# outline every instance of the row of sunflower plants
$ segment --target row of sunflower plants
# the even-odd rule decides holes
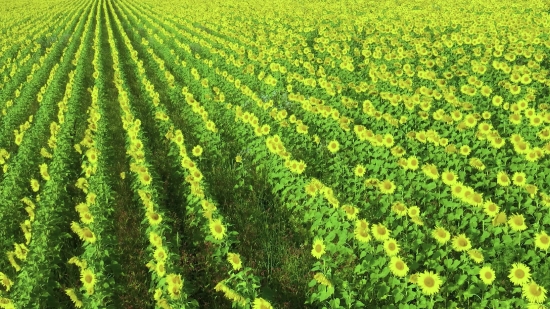
[[[30,50],[36,47],[30,42],[36,42],[45,35],[57,28],[60,24],[64,24],[71,14],[69,8],[78,9],[79,5],[71,6],[67,3],[66,5],[60,7],[46,15],[39,15],[35,18],[31,20],[14,24],[15,29],[4,29],[6,33],[3,37],[7,41],[2,45],[2,53],[0,57],[0,62],[4,63],[0,69],[0,88],[4,88],[4,86],[15,74],[19,66],[23,66],[30,58]],[[10,31],[18,33],[13,38],[10,33]],[[15,41],[26,41],[21,43]]]
[[[56,42],[54,45],[43,50],[41,45],[37,43],[33,44],[29,39],[28,46],[32,46],[31,52],[19,63],[15,63],[10,72],[11,79],[5,84],[0,95],[0,101],[5,102],[5,106],[0,117],[4,122],[2,128],[12,123],[8,118],[9,110],[21,110],[17,106],[17,102],[24,102],[33,101],[34,91],[40,87],[36,84],[43,80],[42,73],[48,69],[43,67],[45,62],[47,67],[51,67],[55,63],[54,59],[58,57],[64,42]],[[54,34],[63,37],[69,37],[70,32],[69,28],[74,27],[76,21],[73,15],[69,21],[68,15],[64,20],[63,27],[57,27]],[[77,14],[83,10],[85,2],[76,8],[72,13]],[[26,90],[22,90],[24,86]]]
[[[81,142],[74,146],[75,150],[82,156],[82,177],[77,180],[76,187],[82,190],[85,195],[84,202],[79,203],[75,208],[80,218],[80,223],[71,222],[71,230],[83,240],[83,251],[79,257],[73,257],[67,262],[80,268],[81,293],[76,292],[75,288],[68,288],[64,291],[77,308],[95,308],[112,306],[115,283],[114,279],[110,274],[116,261],[113,261],[111,255],[114,243],[113,236],[109,234],[112,218],[113,191],[109,188],[107,174],[108,168],[102,154],[107,153],[109,149],[105,142],[108,129],[108,124],[103,116],[105,109],[105,99],[103,95],[106,84],[101,58],[105,53],[100,42],[102,31],[101,5],[97,5],[95,16],[95,28],[93,42],[94,57],[92,61],[93,69],[94,87],[89,90],[91,97],[91,105],[88,110],[88,127]],[[82,293],[83,297],[77,295]]]
[[[19,136],[13,146],[19,145],[17,152],[11,155],[5,150],[3,158],[3,170],[6,172],[0,184],[2,195],[1,211],[0,214],[2,221],[7,220],[4,224],[6,236],[2,238],[8,241],[3,247],[10,246],[13,241],[11,241],[16,232],[17,222],[21,222],[25,213],[19,211],[14,213],[10,208],[29,193],[29,180],[34,188],[37,181],[35,178],[29,179],[29,171],[40,165],[40,157],[34,155],[40,152],[43,157],[51,157],[51,155],[44,147],[39,152],[40,146],[46,146],[46,139],[44,138],[49,130],[52,135],[59,125],[51,123],[55,114],[55,102],[60,99],[63,94],[60,89],[69,77],[69,65],[70,59],[68,55],[76,49],[76,43],[70,46],[66,46],[61,52],[64,56],[65,66],[59,71],[59,63],[55,65],[51,72],[45,85],[44,101],[41,107],[35,115],[31,115],[29,120],[36,116],[35,124],[30,128],[24,138]],[[78,29],[81,31],[84,25],[83,21]],[[67,102],[68,98],[65,95],[62,102]],[[79,15],[75,15],[75,21],[78,20]],[[7,214],[11,213],[9,221]]]
[[[284,151],[284,147],[281,143],[280,145],[280,139],[277,137],[272,138],[274,139],[268,138],[268,144],[270,148],[274,151],[278,153],[276,149],[280,147],[283,149],[282,152],[287,152],[285,151]],[[250,117],[245,117],[246,119],[251,118],[251,125],[254,129],[254,127],[259,127],[258,120],[257,122],[258,118],[254,119],[254,116]],[[251,116],[250,112],[247,116]],[[305,168],[303,165],[300,167]],[[289,154],[287,153],[286,153],[285,156]],[[195,75],[197,74],[199,73],[195,73]],[[297,167],[298,166],[294,167],[297,168]]]
[[[162,222],[163,214],[161,209],[155,207],[158,197],[153,186],[153,179],[150,173],[143,141],[144,137],[140,129],[141,121],[135,118],[132,109],[125,73],[121,71],[116,43],[108,12],[108,5],[104,4],[103,8],[106,19],[107,30],[115,72],[115,84],[119,93],[119,102],[122,112],[123,127],[127,134],[127,147],[130,158],[130,168],[133,174],[132,187],[138,193],[145,210],[143,223],[148,222],[145,232],[151,242],[147,250],[153,259],[146,264],[151,272],[152,286],[155,290],[154,295],[156,307],[161,308],[172,308],[172,306],[197,306],[196,301],[189,298],[183,289],[184,283],[180,275],[173,272],[176,267],[175,262],[175,254],[167,249],[164,231],[168,228]],[[130,44],[125,39],[121,44]],[[168,294],[170,298],[165,298],[162,294]],[[113,10],[109,1],[109,10]]]
[[[14,285],[10,294],[11,299],[4,300],[4,308],[20,308],[42,304],[59,304],[59,300],[48,298],[47,295],[54,295],[55,286],[48,284],[52,279],[54,269],[50,266],[56,263],[63,246],[58,240],[67,238],[59,228],[60,224],[66,216],[63,205],[67,203],[68,198],[64,190],[67,179],[71,179],[71,157],[67,155],[72,148],[74,127],[83,111],[78,109],[81,105],[82,84],[84,80],[84,68],[78,67],[69,73],[69,81],[67,85],[64,100],[59,103],[58,122],[52,122],[54,128],[50,137],[50,146],[53,150],[51,161],[40,165],[40,173],[44,182],[41,186],[38,181],[31,182],[33,191],[37,192],[42,187],[42,195],[37,197],[36,218],[32,225],[33,236],[30,242],[24,264],[19,271]],[[85,15],[78,16],[81,22],[75,35],[70,38],[68,49],[62,56],[60,60],[64,68],[86,57],[90,44],[83,39],[91,37],[85,34],[89,32],[93,14],[91,1]],[[80,36],[81,40],[72,40],[76,36]],[[68,57],[76,50],[74,58]],[[50,287],[43,290],[44,286]]]
[[[205,234],[205,240],[218,245],[217,249],[213,256],[218,257],[226,256],[232,267],[230,278],[225,280],[217,286],[217,290],[222,290],[226,298],[241,306],[246,306],[250,299],[257,299],[259,284],[259,280],[251,274],[251,270],[248,266],[241,270],[243,265],[239,253],[229,252],[232,242],[226,235],[234,237],[236,232],[229,232],[227,226],[223,224],[223,216],[216,211],[216,207],[211,198],[205,197],[208,193],[202,183],[206,183],[204,177],[197,165],[186,153],[185,140],[181,130],[176,130],[173,122],[167,114],[161,103],[155,104],[155,98],[159,99],[159,94],[155,92],[153,87],[146,87],[151,83],[147,83],[142,86],[150,90],[149,97],[153,100],[152,111],[158,120],[159,134],[171,141],[171,153],[178,158],[179,164],[175,164],[176,169],[183,168],[187,175],[185,179],[191,186],[188,198],[190,212],[197,213],[202,210],[204,218],[208,220],[208,224],[200,224],[210,230],[202,230]],[[164,61],[157,56],[151,47],[146,50],[150,56],[148,60],[157,64],[152,69],[160,80],[164,79],[166,88],[171,89],[171,101],[181,86],[164,66]],[[200,115],[203,121],[203,127],[215,134],[217,129],[214,122],[208,119],[208,115],[191,93],[187,92],[187,87],[183,87],[182,93],[187,103],[193,106],[193,111]],[[219,136],[216,135],[212,137],[205,134],[199,138],[214,149],[219,142]],[[153,45],[158,48],[157,44],[150,43],[147,39],[137,37],[133,31],[134,41],[139,42],[146,48]],[[192,155],[201,157],[203,149],[199,144],[193,148]],[[226,284],[241,285],[240,292],[233,290]],[[128,18],[123,10],[118,8],[127,25],[129,22]],[[148,81],[143,72],[139,78],[143,81]],[[141,26],[147,31],[152,28],[147,28],[146,24],[139,22]],[[171,58],[175,65],[180,65],[181,62]],[[182,117],[197,117],[189,113]],[[131,48],[129,52],[137,54],[137,51]],[[136,16],[130,13],[136,21]],[[243,295],[249,296],[248,300]]]

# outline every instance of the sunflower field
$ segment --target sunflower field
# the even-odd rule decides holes
[[[243,308],[247,309],[304,308],[548,308],[550,283],[550,0],[485,1],[369,0],[244,1],[136,0],[0,0],[0,309],[55,308]]]

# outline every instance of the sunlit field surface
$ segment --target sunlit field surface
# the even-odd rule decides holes
[[[334,1],[48,0],[0,1],[0,309],[53,308],[174,308],[244,308],[248,309],[301,308],[547,308],[550,285],[550,59],[550,1],[484,1],[372,1],[356,0]]]

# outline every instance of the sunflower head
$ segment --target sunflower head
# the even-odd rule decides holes
[[[479,276],[480,278],[484,284],[489,285],[495,280],[495,272],[490,266],[486,266],[480,269]]]
[[[522,263],[513,263],[512,267],[508,276],[511,282],[515,285],[523,285],[529,282],[531,276],[530,273],[530,268],[528,267]]]

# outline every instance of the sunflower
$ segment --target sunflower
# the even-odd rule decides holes
[[[442,281],[438,275],[432,272],[425,271],[425,272],[419,274],[417,280],[417,284],[421,287],[422,291],[423,294],[428,295],[432,295],[438,292],[442,283]]]
[[[479,273],[479,276],[483,283],[487,285],[490,285],[495,279],[495,271],[489,266],[486,266],[482,267]]]
[[[75,292],[74,289],[70,288],[72,289],[65,289],[66,296],[67,294],[71,300],[76,308],[80,308],[83,306],[83,302],[82,301],[78,299],[78,297]],[[11,307],[7,306],[3,308],[16,308],[13,306]],[[2,299],[0,299],[0,304],[5,304],[2,302]]]
[[[395,191],[396,187],[394,183],[390,180],[388,180],[386,179],[379,184],[379,190],[384,194],[393,194]]]
[[[506,172],[502,171],[499,171],[497,175],[497,183],[502,186],[509,186],[511,182],[509,177]]]
[[[346,215],[348,220],[355,220],[359,211],[360,210],[356,207],[355,206],[346,204],[347,205],[343,205],[342,208],[344,211]]]
[[[88,293],[91,294],[93,293],[93,288],[96,282],[96,277],[94,273],[89,269],[88,268],[83,270],[82,269],[81,275],[81,279],[80,279],[83,284],[83,285],[87,290],[92,291],[92,293]]]
[[[273,309],[272,305],[266,300],[262,298],[256,298],[253,303],[253,308],[251,309]]]
[[[389,238],[384,241],[384,245],[383,246],[385,251],[387,255],[391,257],[396,256],[399,251],[400,250],[399,245],[396,240],[392,238]]]
[[[165,260],[169,257],[168,256],[166,252],[163,247],[159,247],[155,249],[153,256],[154,257],[156,261],[167,261]]]
[[[31,179],[30,183],[31,185],[32,191],[34,192],[38,192],[40,187],[39,182],[35,179]]]
[[[325,249],[326,247],[324,244],[322,239],[316,238],[312,246],[313,247],[311,252],[313,256],[317,258],[318,259],[325,253],[326,253]]]
[[[162,246],[162,237],[158,234],[154,232],[150,232],[149,235],[149,239],[151,244],[155,247],[157,247],[157,248]]]
[[[81,214],[80,212],[80,217],[81,221],[85,224],[89,224],[93,222],[95,220],[90,212],[82,212]]]
[[[330,141],[327,147],[328,149],[331,153],[335,153],[339,151],[340,147],[340,145],[337,140],[334,140]]]
[[[93,244],[96,240],[96,236],[95,235],[88,227],[83,227],[79,232],[79,237],[84,241],[86,241]]]
[[[225,231],[226,229],[222,223],[220,219],[210,220],[209,226],[211,233],[214,237],[215,239],[220,240],[225,236]]]
[[[408,216],[412,218],[416,217],[420,215],[420,208],[417,206],[411,206],[413,207],[409,207],[407,212]]]
[[[471,241],[467,238],[465,234],[461,234],[454,237],[453,236],[452,245],[454,250],[460,252],[469,250],[471,247]]]
[[[419,161],[417,157],[413,156],[412,156],[407,159],[407,168],[413,170],[414,170],[418,169],[419,165]]]
[[[422,168],[422,170],[426,176],[430,178],[435,180],[439,178],[439,174],[437,168],[434,164],[425,164]]]
[[[457,175],[454,172],[450,171],[444,171],[442,174],[442,180],[446,185],[451,186],[457,183],[458,179]]]
[[[355,167],[354,172],[355,176],[359,177],[363,177],[365,173],[366,170],[364,166],[360,164]]]
[[[140,183],[144,186],[147,186],[151,184],[152,178],[147,171],[145,172],[140,172],[139,175],[139,179]]]
[[[390,231],[385,226],[380,223],[376,224],[373,224],[371,228],[371,231],[375,239],[379,241],[383,241],[387,240],[390,236],[389,237]]]
[[[160,214],[150,211],[147,212],[147,217],[150,224],[150,225],[155,226],[159,224],[162,220],[162,218]]]
[[[234,270],[238,270],[242,268],[242,261],[239,254],[233,253],[228,253],[227,260],[232,266]]]
[[[405,204],[403,202],[397,201],[392,206],[392,211],[398,215],[399,216],[403,216],[407,214],[407,208]]]
[[[550,236],[545,233],[547,232],[543,231],[539,233],[536,233],[535,236],[535,246],[540,249],[543,250],[548,250],[550,247]]]
[[[392,256],[390,260],[389,265],[390,270],[395,276],[400,277],[405,277],[407,274],[409,269],[405,262],[399,257],[397,256]]]
[[[522,263],[514,263],[510,272],[508,276],[511,282],[515,285],[520,285],[520,286],[525,284],[528,283],[531,276],[529,267],[528,267]]]
[[[166,273],[165,263],[163,262],[159,262],[156,266],[155,270],[158,276],[163,278]]]
[[[440,243],[440,244],[444,244],[450,240],[450,234],[447,230],[442,227],[437,227],[432,231],[432,235],[436,240],[436,241]]]
[[[523,215],[519,214],[517,214],[510,216],[510,219],[508,220],[508,224],[511,228],[512,230],[517,231],[522,231],[526,229],[527,229],[527,227],[525,223],[525,219]]]
[[[526,174],[522,172],[515,172],[512,178],[514,185],[521,187],[525,186],[526,184]]]
[[[367,224],[365,220],[359,220],[358,222],[357,220],[357,225],[354,231],[355,237],[359,242],[366,243],[370,241],[371,237],[369,233],[368,232],[368,222]],[[365,226],[367,227],[362,227]]]
[[[194,147],[192,151],[192,154],[197,157],[201,156],[203,152],[203,148],[199,145],[198,145]]]
[[[498,205],[495,203],[489,200],[484,203],[484,212],[491,217],[496,217],[500,209]]]
[[[314,275],[314,279],[321,284],[327,286],[332,286],[332,284],[324,274],[320,272],[319,272]]]
[[[467,145],[464,145],[460,147],[460,154],[464,156],[468,156],[471,152],[471,148]]]
[[[477,249],[472,249],[468,251],[468,253],[470,257],[474,262],[478,263],[482,263],[484,259],[482,252]]]
[[[457,198],[462,199],[465,197],[465,193],[467,188],[460,182],[456,182],[455,184],[451,185],[451,192],[453,196]]]
[[[545,301],[546,297],[546,292],[545,288],[539,285],[533,281],[530,282],[522,286],[522,294],[529,302],[534,303],[542,303]]]

